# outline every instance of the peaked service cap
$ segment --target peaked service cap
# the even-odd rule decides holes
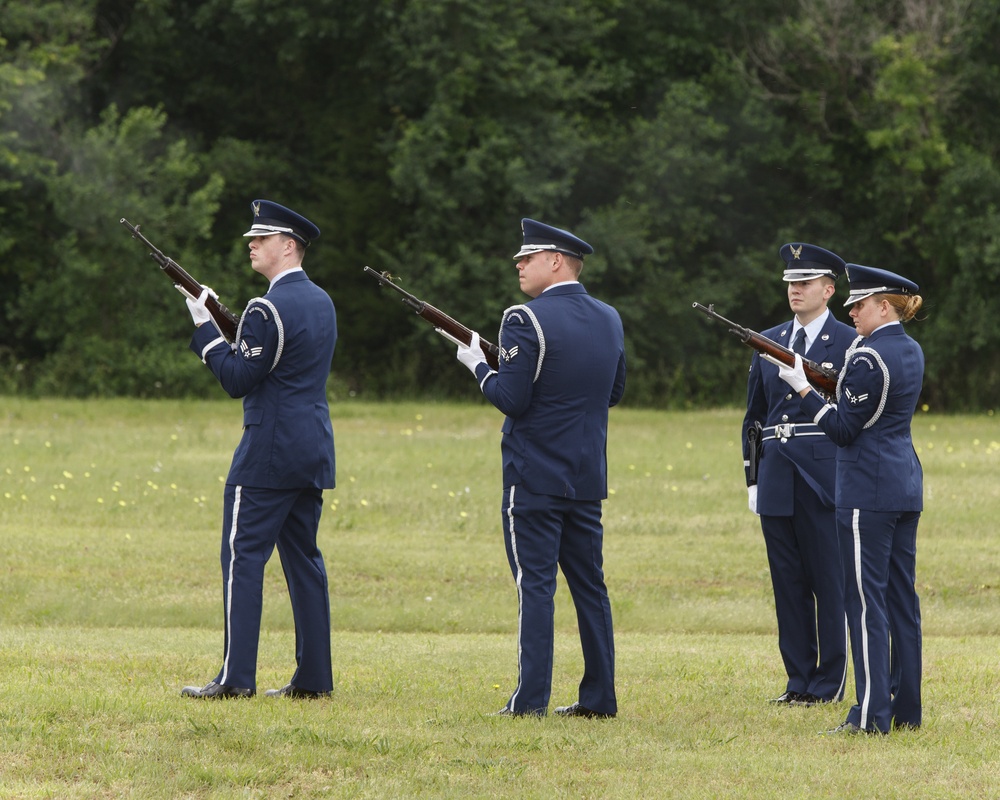
[[[252,228],[243,235],[248,237],[267,236],[280,233],[290,236],[307,246],[314,239],[320,235],[320,229],[305,217],[290,209],[271,201],[259,199],[252,202],[253,220]]]
[[[811,244],[795,242],[783,245],[778,253],[786,265],[783,277],[784,281],[806,281],[822,276],[826,276],[836,280],[845,270],[846,265],[843,259],[829,250]]]
[[[915,295],[919,290],[919,286],[914,282],[895,273],[882,269],[855,264],[847,264],[846,268],[848,276],[850,295],[844,305],[847,306],[876,294],[888,294]]]
[[[555,251],[582,260],[584,256],[594,253],[593,247],[586,242],[567,231],[527,218],[523,218],[521,223],[523,236],[523,246],[513,258],[517,260],[534,253],[544,251]]]

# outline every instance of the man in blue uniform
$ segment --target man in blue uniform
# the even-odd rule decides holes
[[[779,649],[787,676],[786,690],[772,702],[808,706],[842,699],[846,677],[847,645],[844,586],[834,507],[836,447],[813,421],[799,409],[799,400],[779,376],[777,368],[755,353],[750,367],[743,435],[750,509],[760,516],[775,600]],[[826,306],[835,293],[835,281],[845,270],[845,262],[834,253],[811,244],[789,243],[780,248],[789,303],[795,318],[762,334],[826,367],[839,367],[855,335],[854,329],[834,318]],[[747,439],[756,432],[761,442],[759,452]]]
[[[609,407],[618,403],[624,392],[626,370],[622,322],[615,309],[591,297],[578,280],[584,259],[594,248],[571,233],[525,218],[522,222],[523,246],[515,256],[521,290],[533,300],[504,311],[499,334],[501,357],[498,372],[489,369],[475,334],[469,347],[459,345],[457,358],[473,372],[486,398],[507,416],[502,427],[502,520],[506,549],[518,596],[518,684],[500,715],[546,715],[550,698],[553,662],[554,604],[558,568],[562,569],[576,608],[584,660],[584,674],[576,703],[554,709],[559,715],[607,718],[617,715],[612,617],[603,571],[602,501],[607,495],[606,443]]]
[[[204,687],[188,686],[181,691],[184,696],[209,699],[253,696],[256,691],[256,669],[265,564],[277,546],[292,605],[296,637],[296,670],[286,687],[266,691],[269,696],[312,698],[327,695],[333,688],[330,642],[330,617],[327,573],[316,539],[322,507],[322,491],[335,485],[334,440],[325,389],[337,338],[336,313],[329,295],[309,279],[301,265],[306,248],[321,232],[311,221],[289,209],[264,199],[252,202],[253,224],[248,232],[251,267],[271,282],[266,294],[249,302],[240,320],[235,341],[230,346],[213,325],[204,304],[210,289],[187,301],[196,329],[190,345],[233,398],[243,397],[243,436],[236,450],[226,482],[221,557],[225,630],[222,666],[217,676]]]

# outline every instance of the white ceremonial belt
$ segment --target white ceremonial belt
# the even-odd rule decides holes
[[[764,427],[762,430],[762,441],[777,439],[784,441],[799,436],[825,436],[824,431],[816,423],[784,423],[786,424]]]

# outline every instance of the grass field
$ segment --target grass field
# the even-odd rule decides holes
[[[913,428],[925,471],[926,507],[918,539],[918,582],[924,621],[924,727],[889,737],[832,739],[815,735],[841,722],[849,705],[778,709],[765,702],[784,690],[765,555],[757,521],[746,509],[738,437],[740,410],[676,413],[621,409],[612,413],[609,455],[612,493],[605,506],[607,577],[615,614],[620,715],[613,721],[496,718],[515,680],[516,600],[500,537],[499,414],[484,405],[340,403],[333,406],[340,486],[327,494],[320,538],[330,575],[336,691],[331,699],[308,703],[268,699],[209,704],[179,697],[182,685],[207,682],[218,671],[222,642],[219,564],[222,482],[241,429],[237,402],[40,401],[0,397],[0,798],[526,797],[531,798],[967,798],[1000,794],[1000,547],[995,536],[1000,508],[1000,428],[994,415],[948,417],[921,412]],[[287,596],[276,557],[268,567],[258,683],[261,689],[285,684],[293,668],[293,633]],[[563,585],[558,594],[553,704],[573,702],[582,666],[571,603]]]

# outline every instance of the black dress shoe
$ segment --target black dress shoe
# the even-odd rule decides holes
[[[254,696],[256,690],[219,684],[214,681],[210,681],[205,687],[201,688],[194,686],[187,686],[182,689],[182,696],[206,699],[249,698]]]
[[[811,706],[833,702],[832,700],[826,700],[810,693],[800,693],[796,699],[790,701],[791,705],[804,706]]]
[[[297,699],[316,699],[330,696],[330,692],[323,692],[307,690],[299,688],[290,683],[279,689],[270,689],[265,691],[265,696],[272,697],[285,697]]]
[[[799,702],[804,695],[800,693],[792,691],[787,691],[778,697],[770,700],[767,702],[774,704],[793,704]]]
[[[593,718],[614,718],[617,714],[611,713],[594,711],[576,702],[569,706],[555,708],[555,714],[559,716]]]
[[[877,729],[868,729],[862,728],[851,722],[845,722],[833,729],[819,733],[822,735],[832,736],[855,735],[864,734],[867,735],[886,735],[886,733]]]
[[[505,707],[494,713],[490,716],[513,717],[541,717],[545,715],[544,710],[528,711],[517,712],[507,707]]]

